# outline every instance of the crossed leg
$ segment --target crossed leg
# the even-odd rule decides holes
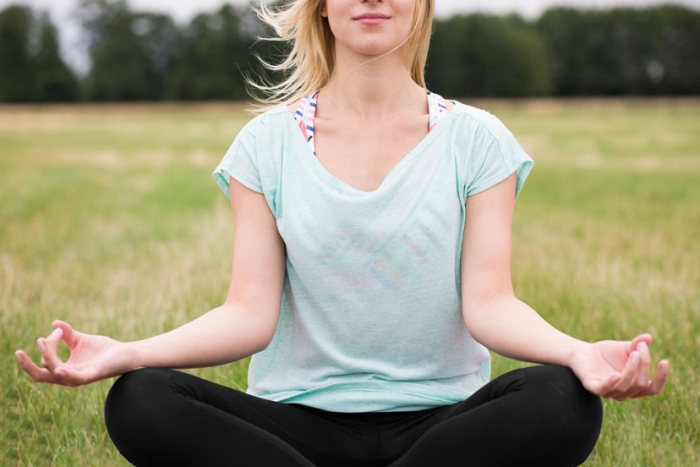
[[[362,467],[494,466],[503,467],[513,465],[574,466],[584,462],[596,444],[602,420],[602,409],[599,398],[588,393],[569,369],[556,366],[540,366],[510,372],[495,379],[462,403],[424,411],[370,414],[346,414],[327,412],[303,406],[268,401],[177,371],[162,369],[143,369],[125,375],[116,382],[107,399],[105,410],[106,425],[112,440],[125,458],[138,467],[160,465],[288,467]]]

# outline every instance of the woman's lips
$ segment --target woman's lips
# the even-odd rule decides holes
[[[365,15],[361,15],[354,20],[364,25],[372,26],[373,25],[377,25],[381,24],[389,19],[389,17],[383,15],[377,14],[369,14]]]

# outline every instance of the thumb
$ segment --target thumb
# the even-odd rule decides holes
[[[59,320],[55,320],[52,324],[53,329],[61,329],[62,333],[63,333],[62,338],[71,349],[76,345],[80,337],[80,333],[74,330],[68,323]]]
[[[626,348],[628,354],[629,354],[636,350],[640,343],[644,342],[649,347],[652,341],[652,336],[649,334],[643,334],[636,337],[630,342],[628,344]]]
[[[66,366],[60,368],[56,371],[56,375],[66,384],[73,387],[85,385],[93,382],[99,380],[98,372],[95,367],[79,368],[73,368]]]

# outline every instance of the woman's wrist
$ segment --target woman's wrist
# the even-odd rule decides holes
[[[149,342],[150,338],[145,340],[135,341],[125,343],[125,352],[129,359],[131,370],[135,370],[140,368],[153,367],[163,367],[164,365],[157,363],[158,358],[153,350],[153,345]]]
[[[578,355],[589,352],[592,345],[591,343],[579,340],[574,338],[569,338],[572,340],[568,346],[567,350],[564,354],[564,359],[562,363],[563,365],[571,368],[576,360]]]

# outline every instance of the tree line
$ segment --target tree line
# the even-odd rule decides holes
[[[447,96],[500,97],[558,96],[676,96],[700,94],[700,12],[674,4],[640,9],[582,10],[558,7],[549,9],[537,20],[527,21],[518,16],[462,15],[436,20],[427,69],[428,86]],[[126,0],[81,0],[76,10],[86,41],[90,67],[86,76],[78,76],[61,57],[57,29],[46,13],[37,12],[26,6],[14,5],[0,11],[0,102],[222,100],[247,98],[244,76],[263,74],[256,55],[273,62],[283,54],[285,45],[256,40],[269,34],[251,9],[224,5],[217,11],[198,14],[187,25],[177,25],[170,15],[133,11]]]

